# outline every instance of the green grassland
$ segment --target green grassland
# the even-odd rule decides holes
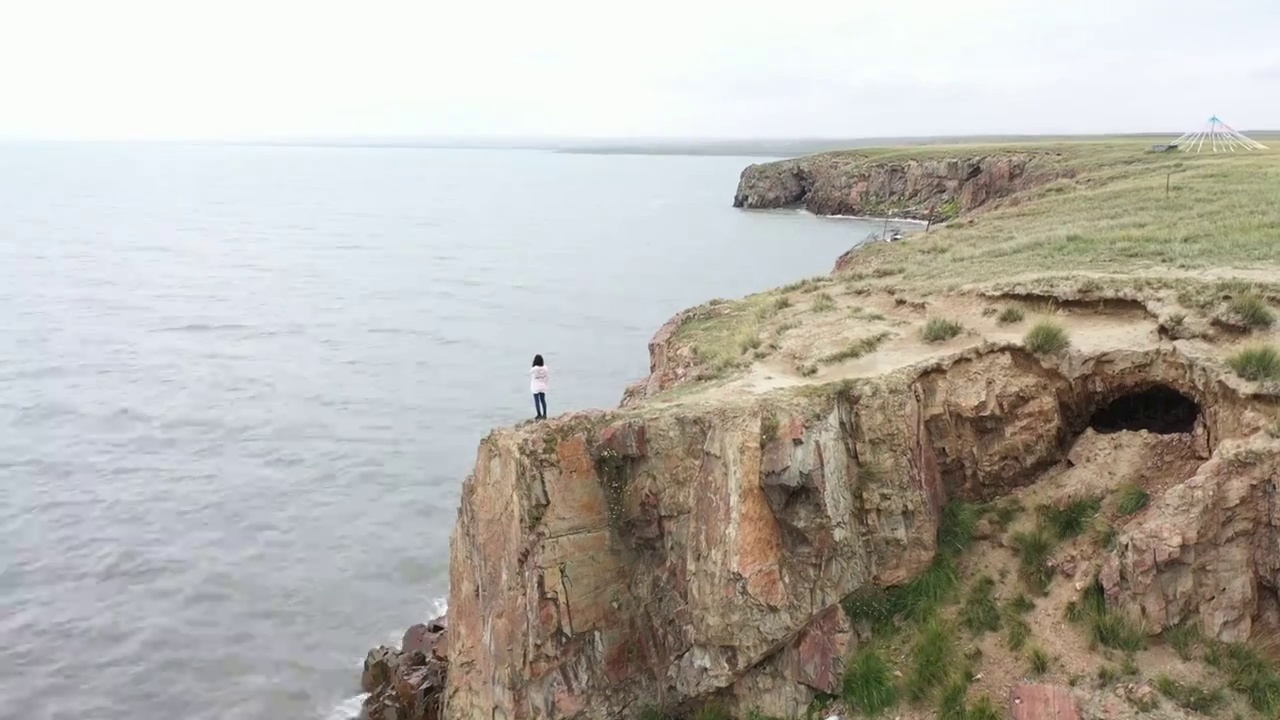
[[[1207,269],[1280,270],[1280,150],[1227,153],[1148,152],[1146,144],[1129,140],[1080,143],[904,148],[855,153],[873,163],[912,158],[1024,152],[1037,155],[1069,176],[1003,200],[901,244],[875,244],[859,251],[854,272],[873,273],[878,266],[889,265],[906,269],[899,282],[930,284],[977,283],[1039,274],[1084,272],[1157,276],[1170,269],[1180,276]]]
[[[789,332],[838,323],[884,331],[869,324],[877,314],[857,311],[858,298],[886,294],[908,298],[985,292],[1034,293],[1177,298],[1172,314],[1181,320],[1191,313],[1225,312],[1251,298],[1263,309],[1280,300],[1280,141],[1271,150],[1233,153],[1149,152],[1149,140],[1124,139],[1103,141],[901,147],[842,151],[818,156],[833,163],[850,164],[1017,154],[1034,155],[1038,174],[1046,170],[1057,179],[989,203],[945,224],[892,243],[875,243],[857,248],[841,273],[807,280],[734,301],[717,300],[677,330],[676,343],[690,346],[699,362],[699,379],[720,378],[771,354]],[[820,362],[796,369],[805,375],[818,370]]]

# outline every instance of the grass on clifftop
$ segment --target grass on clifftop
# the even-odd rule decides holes
[[[1239,318],[1248,327],[1259,329],[1270,328],[1275,322],[1275,316],[1264,299],[1254,292],[1249,291],[1229,301],[1228,309]]]
[[[1133,272],[1163,269],[1187,272],[1217,267],[1276,268],[1280,260],[1280,152],[1275,150],[1241,153],[1150,153],[1147,139],[1109,141],[938,147],[891,150],[867,155],[872,160],[1023,152],[1038,155],[1043,166],[1059,172],[1064,177],[935,230],[900,243],[878,243],[859,251],[858,271],[870,274],[881,264],[906,268],[900,282],[964,283],[1050,272]]]
[[[1243,349],[1229,360],[1229,364],[1236,374],[1245,379],[1255,381],[1280,379],[1280,351],[1273,347],[1267,346],[1257,346]]]
[[[926,343],[943,342],[954,338],[963,331],[963,327],[960,323],[944,318],[933,317],[927,321],[922,331],[922,338]]]
[[[1066,330],[1060,325],[1050,320],[1045,320],[1038,323],[1025,335],[1024,342],[1027,348],[1036,354],[1055,354],[1067,348],[1070,343]]]
[[[972,287],[1032,296],[1067,289],[1084,297],[1103,293],[1148,296],[1158,293],[1182,306],[1168,309],[1168,326],[1178,326],[1191,317],[1214,315],[1260,332],[1275,328],[1280,299],[1280,156],[1280,150],[1230,153],[1151,153],[1148,139],[1109,140],[866,149],[832,154],[832,161],[861,160],[879,162],[1018,154],[1035,156],[1031,171],[1051,180],[967,213],[929,232],[912,234],[903,241],[859,246],[847,271],[839,276],[811,278],[740,300],[711,302],[677,329],[674,345],[692,350],[697,380],[723,379],[773,355],[778,366],[791,365],[800,376],[818,375],[821,364],[839,363],[840,343],[807,357],[796,339],[815,318],[834,328],[848,315],[847,327],[865,335],[885,330],[883,315],[850,305],[850,295],[886,292],[906,301]],[[1049,355],[1067,348],[1065,330],[1041,325],[1030,329],[1025,342],[1033,352]],[[1002,326],[1012,326],[1032,310],[1008,304],[995,320]],[[924,332],[930,342],[944,341],[952,330],[936,323]],[[847,359],[868,348],[849,345]]]

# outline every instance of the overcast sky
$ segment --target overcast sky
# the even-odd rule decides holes
[[[962,0],[798,1],[652,0],[624,4],[607,0],[211,0],[0,0],[0,136],[50,138],[205,138],[450,135],[570,136],[847,137],[985,133],[1122,132],[1189,129],[1214,112],[1237,128],[1280,128],[1280,0]]]

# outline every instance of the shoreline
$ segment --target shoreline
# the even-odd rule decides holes
[[[873,223],[880,223],[901,224],[905,226],[918,226],[922,228],[933,226],[942,226],[945,222],[940,220],[932,222],[915,218],[836,214],[828,214],[816,213],[802,206],[789,206],[791,207],[767,208],[737,208],[745,212],[765,214],[783,214],[792,213],[806,215],[820,219],[843,220],[852,220]]]

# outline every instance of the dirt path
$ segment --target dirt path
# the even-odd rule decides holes
[[[851,299],[845,295],[835,310],[825,314],[810,313],[802,324],[781,334],[778,351],[752,363],[743,373],[724,382],[709,384],[703,389],[657,399],[658,404],[669,405],[716,401],[744,393],[756,395],[782,388],[824,384],[845,379],[873,377],[992,342],[1020,343],[1028,329],[1041,320],[1052,319],[1068,331],[1073,348],[1090,353],[1116,349],[1145,349],[1161,344],[1156,319],[1144,311],[1100,313],[1082,310],[1023,305],[1025,320],[1004,325],[997,321],[998,310],[1017,303],[1003,303],[971,296],[937,298],[922,305],[888,297]],[[944,317],[965,326],[959,335],[945,342],[929,343],[922,340],[921,333],[931,317]],[[827,363],[822,359],[859,340],[884,334],[888,337],[872,351],[855,359]]]

